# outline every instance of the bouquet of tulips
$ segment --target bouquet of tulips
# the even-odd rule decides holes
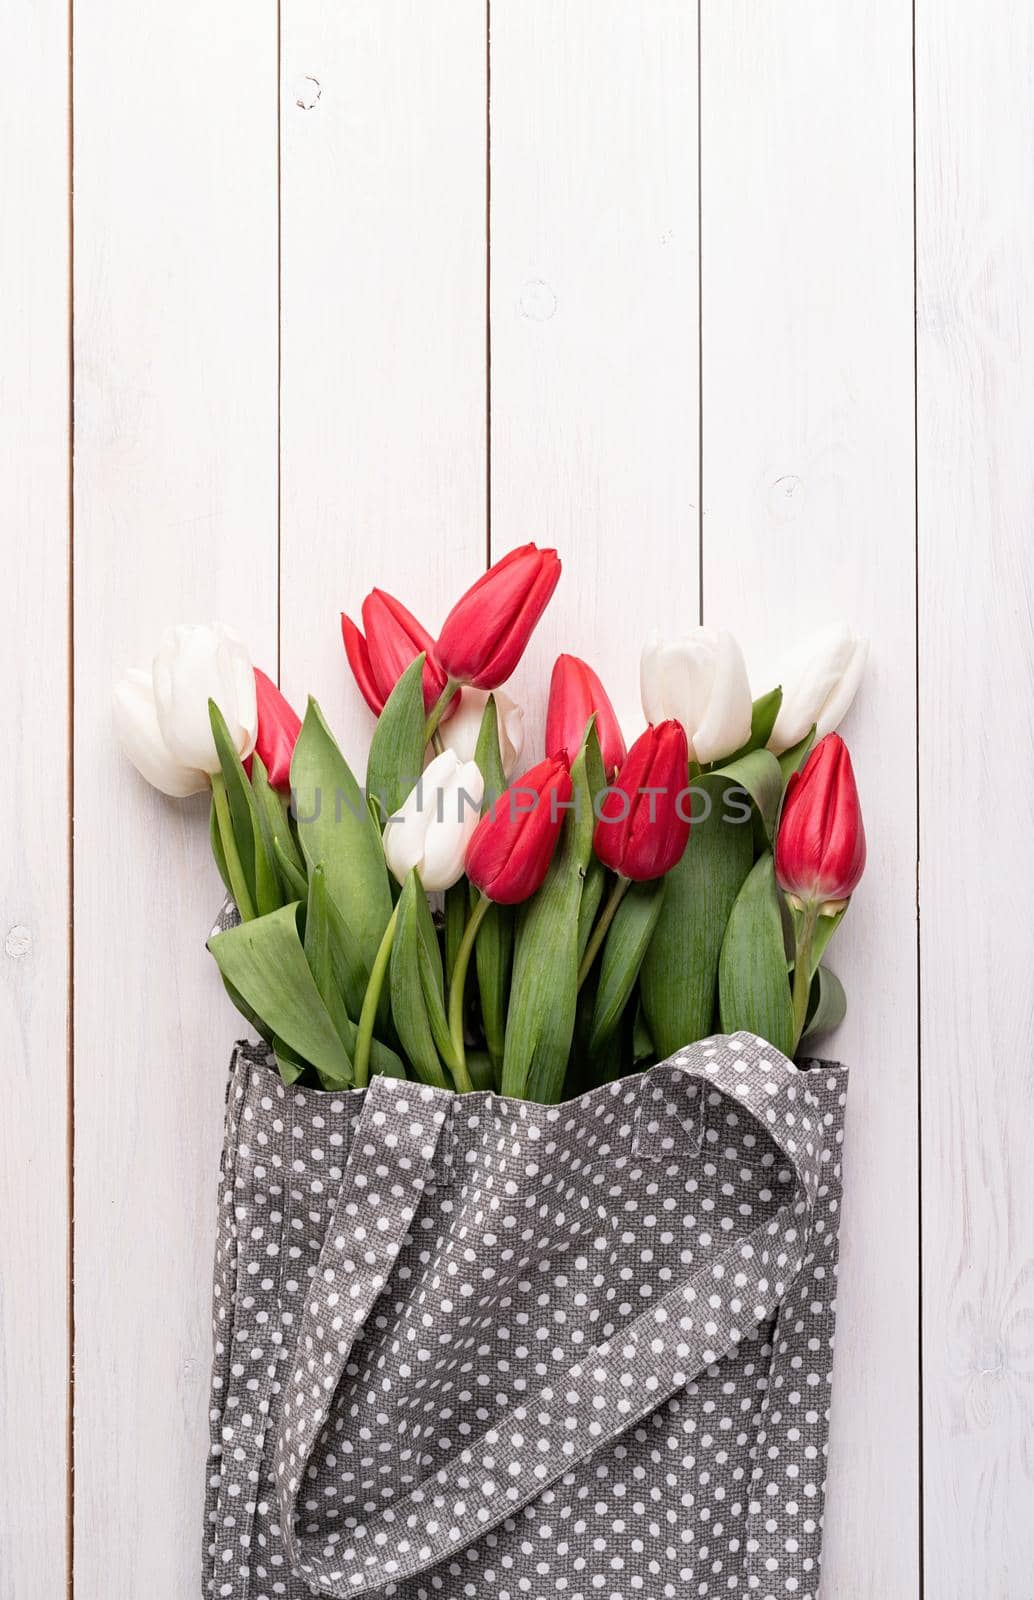
[[[584,660],[561,654],[549,682],[544,757],[517,775],[522,714],[501,688],[512,675],[561,575],[557,552],[526,545],[498,561],[454,606],[435,640],[396,598],[375,589],[362,604],[363,630],[342,616],[345,654],[375,718],[364,784],[351,772],[315,699],[301,720],[226,628],[171,629],[150,671],[131,671],[115,690],[116,725],[142,775],[171,795],[212,787],[211,848],[237,917],[208,941],[230,997],[272,1051],[285,1082],[303,1079],[331,1090],[364,1086],[376,1071],[465,1092],[477,1087],[550,1104],[647,1065],[714,1031],[751,1030],[787,1054],[843,1017],[845,992],[822,958],[865,866],[864,835],[849,753],[833,729],[854,696],[867,647],[845,627],[832,628],[792,659],[782,683],[753,700],[742,655],[731,634],[701,627],[680,641],[650,640],[641,659],[644,729],[628,748],[602,681]]]

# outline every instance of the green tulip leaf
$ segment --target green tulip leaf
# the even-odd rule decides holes
[[[466,926],[469,904],[469,884],[462,878],[444,893],[444,935],[446,980],[450,986],[457,956]]]
[[[818,968],[824,954],[847,909],[845,906],[831,916],[821,915],[817,918],[811,949],[811,962],[813,975]]]
[[[221,837],[219,829],[217,810],[214,795],[210,810],[210,819],[209,828],[211,852],[221,879],[228,894],[233,895],[233,888],[228,871]]]
[[[304,864],[290,827],[287,804],[278,792],[270,785],[266,768],[257,751],[252,755],[251,776],[251,787],[255,799],[257,816],[268,854],[279,874],[287,898],[295,898],[298,882],[302,885],[302,894],[306,894]],[[281,863],[281,857],[288,861],[292,870],[286,875]]]
[[[224,989],[238,1011],[245,1019],[255,1032],[268,1044],[272,1046],[275,1042],[273,1035],[261,1018],[257,1015],[231,983],[222,977]]]
[[[846,905],[831,915],[819,915],[816,920],[811,942],[809,962],[810,972],[808,977],[813,978],[829,944],[846,911]],[[782,902],[790,928],[789,945],[794,948],[804,923],[804,913],[790,906],[787,896],[783,895]],[[792,972],[796,963],[792,958],[787,967]]]
[[[727,1033],[746,1030],[765,1039],[786,1056],[792,1056],[796,1037],[787,968],[783,921],[772,856],[768,852],[757,861],[735,900],[722,945],[719,966],[719,989],[721,1028]]]
[[[595,830],[595,815],[592,809],[597,796],[601,796],[608,784],[609,779],[604,767],[595,712],[587,722],[580,753],[584,753],[586,777],[585,781],[589,802],[590,824],[590,833]]]
[[[281,879],[290,898],[305,901],[308,896],[308,885],[304,869],[297,866],[292,856],[288,854],[283,839],[278,835],[274,840],[274,854]]]
[[[276,824],[273,829],[274,837],[282,855],[292,863],[298,875],[305,879],[306,865],[296,837],[291,814],[289,797],[278,793],[270,787],[269,792],[272,802],[270,809],[271,822]],[[273,804],[277,809],[273,811]]]
[[[395,1052],[375,1038],[372,1042],[369,1069],[371,1076],[378,1075],[406,1080],[407,1075],[404,1063]]]
[[[486,915],[479,932],[475,948],[475,960],[485,1038],[495,1077],[500,1076],[504,1047],[507,1003],[513,954],[514,916],[511,908],[493,905]],[[485,706],[475,751],[475,761],[485,781],[481,810],[483,816],[505,791],[507,783],[499,741],[497,706],[494,697],[490,695]],[[472,908],[477,895],[471,890],[469,900]]]
[[[274,1038],[271,1043],[282,1081],[288,1086],[298,1081],[308,1069],[308,1064],[300,1058],[280,1039]]]
[[[209,700],[210,724],[225,786],[232,831],[248,891],[254,902],[256,889],[255,878],[255,823],[253,798],[237,750],[230,738],[227,726],[221,711],[214,701]],[[221,859],[226,859],[224,847]]]
[[[575,1097],[593,1086],[595,1080],[593,1076],[595,1064],[589,1056],[588,1047],[595,1001],[596,968],[579,987],[577,998],[574,1034],[563,1092],[563,1099]]]
[[[408,875],[398,902],[396,925],[390,960],[390,988],[391,1012],[398,1038],[417,1078],[422,1082],[443,1087],[451,1087],[442,1066],[429,1020],[421,968],[422,945],[418,901],[427,901],[415,868]]]
[[[403,1079],[407,1076],[404,1064],[394,1051],[375,1037],[371,1041],[371,1049],[369,1071],[372,1076],[378,1074]],[[348,1018],[346,1026],[345,1044],[350,1060],[354,1059],[357,1031],[357,1025]],[[329,1089],[335,1087],[332,1083],[324,1083],[324,1087]]]
[[[247,888],[256,914],[261,916],[279,908],[283,904],[276,864],[262,829],[256,800],[236,748],[231,740],[223,715],[214,701],[209,700],[210,724],[224,782],[233,836]],[[225,846],[221,859],[226,865]]]
[[[519,909],[516,922],[513,970],[506,1030],[501,1093],[551,1105],[562,1097],[575,1023],[578,995],[578,915],[584,877],[591,854],[593,814],[584,748],[572,765],[573,798],[550,869],[539,892]]]
[[[486,1041],[496,1080],[503,1069],[503,1053],[506,1036],[506,1008],[514,951],[514,914],[510,906],[492,906],[485,916],[473,951]],[[490,694],[486,702],[473,756],[485,784],[482,805],[482,817],[506,790],[506,772],[503,767],[503,753],[499,747],[499,717],[494,695]],[[474,907],[477,895],[471,885],[468,907]]]
[[[277,905],[282,904],[286,899],[295,898],[298,879],[305,882],[301,859],[288,824],[286,811],[280,797],[269,783],[267,769],[256,750],[252,755],[251,788],[254,799],[257,837],[261,836],[264,861],[263,872],[271,871],[277,888]],[[296,871],[287,877],[280,866],[280,855],[289,857]]]
[[[750,734],[746,742],[721,763],[722,767],[751,753],[766,747],[776,721],[783,697],[782,686],[778,686],[753,702]]]
[[[731,780],[746,791],[757,808],[769,840],[773,838],[784,785],[782,773],[778,759],[770,751],[759,749],[724,764],[712,776]]]
[[[494,696],[489,695],[484,710],[475,749],[474,760],[482,775],[484,786],[481,814],[485,814],[494,802],[506,791],[507,783],[500,746],[498,727],[498,714]]]
[[[622,898],[606,936],[603,951],[588,1050],[594,1057],[615,1032],[634,989],[641,966],[661,913],[666,885],[664,877],[645,883],[633,883]]]
[[[311,698],[292,759],[291,778],[295,798],[297,837],[309,869],[321,864],[325,870],[327,891],[343,921],[365,985],[393,907],[381,839],[360,789],[329,729],[316,702]],[[346,995],[351,1015],[353,997]]]
[[[304,942],[305,955],[322,999],[343,1043],[351,1038],[353,1030],[349,1014],[361,1007],[362,975],[350,953],[348,935],[342,920],[327,891],[325,869],[317,865],[309,877]]]
[[[445,1000],[445,978],[442,958],[441,943],[428,897],[425,891],[421,896],[416,897],[417,923],[420,938],[422,980],[428,986],[437,994],[444,1014]]]
[[[739,785],[709,774],[697,780],[693,800],[694,817],[689,843],[679,863],[666,875],[666,891],[657,926],[642,966],[640,980],[643,1012],[660,1060],[713,1031],[716,1017],[719,956],[732,908],[753,863],[752,827]]]
[[[806,1025],[802,1035],[801,1043],[810,1042],[838,1027],[845,1017],[847,1008],[846,995],[840,980],[829,968],[819,965],[812,982]]]
[[[482,1020],[487,1048],[497,1074],[501,1072],[505,1043],[507,1003],[511,976],[514,942],[514,913],[510,906],[492,905],[482,923],[475,946],[475,959]]]
[[[813,726],[802,740],[782,753],[778,758],[782,774],[784,786],[794,772],[800,770],[808,756],[815,741],[817,727]]]
[[[600,1085],[616,1081],[624,1074],[626,1063],[623,1055],[620,1031],[615,1031],[603,1043],[592,1056],[593,1084]]]
[[[593,854],[586,871],[579,911],[578,938],[578,955],[580,963],[585,953],[602,899],[606,885],[607,873],[601,862]]]
[[[449,1030],[445,1000],[445,985],[440,943],[426,894],[422,893],[416,900],[418,932],[420,937],[419,950],[419,972],[428,1020],[439,1056],[451,1072],[455,1065],[455,1053]]]
[[[269,853],[272,854],[273,842],[278,832],[283,830],[283,819],[279,812],[279,802],[269,783],[267,769],[256,749],[252,754],[250,782],[254,804],[254,815]],[[272,814],[270,801],[277,814],[275,818]]]
[[[225,980],[231,984],[272,1034],[300,1059],[312,1063],[326,1087],[346,1088],[352,1080],[352,1063],[317,987],[298,934],[296,902],[210,938],[208,945]]]
[[[370,745],[367,771],[366,794],[382,830],[389,816],[399,809],[419,779],[423,769],[425,748],[424,727],[423,668],[426,657],[422,652],[409,665],[396,684],[377,722]]]
[[[593,798],[605,788],[607,782],[604,770],[599,738],[594,714],[587,725],[582,746],[571,766],[572,799],[568,817],[571,823],[570,839],[566,841],[572,849],[582,883],[588,870],[588,864],[593,858],[592,846],[596,822]],[[569,833],[566,823],[564,833]]]
[[[465,1053],[467,1070],[475,1090],[492,1090],[496,1087],[496,1083],[492,1061],[487,1051],[470,1050]]]
[[[654,1043],[640,1002],[637,1007],[633,1029],[632,1050],[633,1062],[635,1066],[640,1067],[654,1058],[656,1054]]]

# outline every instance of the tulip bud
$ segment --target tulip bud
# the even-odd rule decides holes
[[[453,751],[460,761],[473,761],[489,692],[467,686],[458,695],[458,708],[438,732],[443,748]],[[496,708],[498,735],[504,774],[509,781],[520,757],[524,736],[523,727],[524,713],[514,700],[497,688],[492,692]]]
[[[516,668],[531,635],[560,578],[561,564],[554,549],[540,550],[532,543],[511,551],[488,570],[453,607],[442,628],[435,655],[442,672],[459,682],[490,690],[506,681]]]
[[[341,624],[346,654],[357,684],[371,710],[379,716],[396,683],[413,660],[422,652],[426,655],[423,671],[424,710],[430,710],[446,687],[446,677],[433,660],[434,642],[429,633],[397,598],[375,587],[363,602],[362,613],[365,636],[350,618],[342,613]]]
[[[253,751],[257,730],[257,699],[255,675],[248,653],[239,637],[227,628],[217,625],[181,625],[167,630],[153,664],[154,704],[162,738],[170,754],[184,766],[213,774],[221,769],[209,718],[209,699],[217,704],[225,721],[231,741],[242,759]]]
[[[856,635],[846,623],[834,623],[796,648],[775,680],[782,683],[782,701],[767,747],[778,754],[799,743],[815,725],[818,740],[836,728],[850,707],[860,682],[868,654],[868,640]]]
[[[572,783],[565,751],[532,767],[503,793],[483,817],[467,849],[466,872],[471,881],[488,899],[501,904],[515,904],[530,898],[544,882],[562,827],[566,808],[572,797]]]
[[[388,865],[400,884],[404,884],[411,870],[416,868],[424,889],[429,892],[447,890],[462,876],[468,844],[478,825],[484,788],[482,775],[475,762],[461,763],[452,751],[444,751],[430,763],[400,809],[389,818],[384,831],[384,850]]]
[[[152,672],[132,667],[116,685],[113,695],[113,713],[116,734],[130,759],[147,782],[169,796],[184,797],[206,789],[209,785],[208,773],[184,765],[171,754],[162,736],[155,707]]]
[[[301,727],[300,719],[278,688],[264,672],[255,668],[258,723],[255,751],[266,768],[269,783],[275,788],[287,790],[290,785],[290,767],[294,749]],[[251,777],[251,756],[243,764]]]
[[[562,654],[556,659],[551,678],[546,725],[545,742],[547,755],[563,749],[576,751],[580,748],[588,721],[595,714],[595,727],[599,739],[604,771],[609,776],[622,765],[626,755],[625,742],[610,700],[598,676],[587,663],[572,655]]]
[[[685,732],[679,721],[669,720],[648,728],[633,745],[600,806],[594,838],[594,851],[601,862],[626,880],[643,881],[663,876],[680,861],[689,839],[688,746]]]
[[[781,888],[798,904],[817,904],[825,915],[836,911],[849,898],[861,878],[867,853],[858,795],[848,749],[837,734],[829,734],[816,746],[801,772],[791,775],[785,794],[775,851],[775,872]]]
[[[704,766],[732,753],[747,741],[751,730],[752,698],[745,663],[737,641],[726,631],[700,626],[682,639],[662,640],[655,631],[647,643],[641,659],[641,688],[643,709],[648,721],[657,724],[666,719],[676,718],[686,732],[690,759]]]

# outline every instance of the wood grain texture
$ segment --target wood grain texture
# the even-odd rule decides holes
[[[198,1592],[211,1347],[210,1276],[222,1108],[230,1043],[242,1030],[203,946],[222,892],[208,853],[205,803],[170,801],[150,790],[112,746],[109,692],[122,666],[150,658],[167,623],[217,618],[238,629],[260,659],[275,659],[277,458],[276,16],[273,4],[77,0],[75,11],[76,565],[75,927],[76,965],[76,1364],[75,1595],[178,1600]]]
[[[0,18],[0,52],[10,65],[0,106],[0,496],[5,534],[5,615],[0,637],[0,740],[7,757],[0,801],[0,940],[0,1033],[5,1041],[0,1142],[0,1595],[3,1600],[59,1600],[66,1577],[68,1212],[66,1042],[68,984],[67,779],[68,333],[67,9],[43,0],[36,6],[6,8]]]
[[[309,691],[319,698],[350,759],[362,773],[373,721],[347,669],[339,626],[341,610],[358,620],[362,598],[375,584],[396,594],[435,633],[454,597],[483,569],[486,545],[486,12],[483,0],[428,6],[425,0],[298,0],[283,10],[282,176],[283,258],[282,330],[282,647],[284,688],[300,705]]]
[[[530,707],[527,761],[538,759],[550,667],[559,648],[584,656],[600,670],[630,738],[642,729],[637,666],[645,634],[654,623],[670,630],[696,621],[698,611],[697,22],[695,5],[654,0],[645,8],[631,0],[493,0],[491,15],[492,282],[491,319],[492,557],[528,540],[559,547],[566,566],[562,582],[514,681],[514,693]]]
[[[849,1017],[829,1046],[852,1070],[845,1159],[846,1183],[822,1594],[834,1600],[914,1600],[919,1588],[918,1450],[917,1162],[913,302],[910,16],[888,0],[830,8],[806,0],[705,0],[702,19],[703,589],[705,619],[732,627],[744,640],[761,690],[783,640],[842,614],[873,640],[862,698],[844,727],[856,761],[869,841],[867,873],[832,948],[832,964],[848,985]]]
[[[1034,176],[1028,156],[1034,142],[1034,20],[1029,9],[998,0],[977,12],[949,0],[941,6],[920,5],[917,20],[917,119],[921,770],[923,1126],[924,1471],[927,1593],[939,1600],[1026,1600],[1034,1589],[1034,1186],[1032,1178],[1034,1008],[1030,975],[1030,892],[1034,882],[1034,766],[1030,711],[1034,658],[1031,532],[1034,486],[1030,433],[1034,404],[1034,266],[1029,245]]]

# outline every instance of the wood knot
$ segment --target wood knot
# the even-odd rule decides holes
[[[33,941],[31,931],[23,925],[17,924],[10,928],[5,939],[5,953],[13,960],[21,960],[26,958],[31,952]]]

